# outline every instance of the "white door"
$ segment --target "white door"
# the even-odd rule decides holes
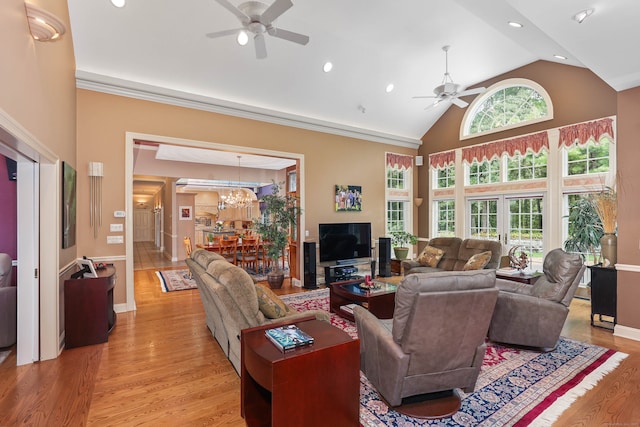
[[[473,238],[501,240],[506,248],[510,248],[514,246],[520,246],[518,252],[522,251],[526,252],[530,260],[530,267],[534,270],[542,270],[544,198],[542,194],[529,194],[517,196],[490,196],[486,198],[474,198],[468,200],[468,229],[466,235]]]
[[[134,242],[143,242],[154,241],[154,231],[153,214],[150,209],[134,209]]]

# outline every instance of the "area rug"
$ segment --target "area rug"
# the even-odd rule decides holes
[[[160,281],[162,292],[170,292],[182,290],[196,289],[197,287],[195,280],[191,279],[189,273],[189,269],[185,270],[167,270],[157,271],[156,274]]]
[[[360,405],[360,424],[365,427],[398,426],[549,426],[581,395],[595,386],[598,381],[615,369],[627,355],[619,352],[561,337],[558,346],[553,352],[543,353],[505,347],[489,342],[475,391],[469,394],[461,393],[462,401],[460,410],[453,416],[437,420],[415,419],[396,412],[387,406],[365,376],[361,372]],[[280,297],[291,306],[301,311],[307,309],[318,309],[329,310],[328,289],[322,289],[309,292],[288,295]],[[353,337],[357,337],[357,331],[353,323],[332,314],[330,323],[343,329]]]

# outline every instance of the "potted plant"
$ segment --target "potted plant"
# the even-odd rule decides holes
[[[408,245],[415,245],[417,242],[417,236],[405,231],[395,231],[391,233],[391,237],[392,245],[396,259],[406,259],[409,251]]]
[[[593,257],[593,264],[599,263],[599,255],[595,249],[600,245],[600,240],[603,235],[603,230],[602,223],[599,217],[592,201],[586,198],[580,198],[571,208],[568,217],[569,222],[568,233],[568,237],[564,243],[564,250],[569,252],[588,253]]]
[[[261,236],[266,249],[266,255],[274,267],[267,273],[267,280],[271,288],[280,288],[284,280],[284,273],[278,263],[279,258],[288,244],[288,238],[291,230],[295,229],[298,217],[301,213],[300,209],[297,205],[297,200],[294,196],[280,194],[280,184],[273,182],[272,193],[264,196],[260,199],[264,214],[264,220],[255,222],[254,225],[255,232]]]

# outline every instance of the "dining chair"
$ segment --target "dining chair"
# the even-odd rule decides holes
[[[227,236],[220,240],[220,254],[229,262],[237,266],[237,252],[238,238],[235,236]]]
[[[253,268],[256,273],[258,269],[259,245],[259,239],[256,237],[248,237],[246,236],[242,238],[242,243],[239,251],[236,258],[241,264],[241,266],[244,270],[247,267]]]

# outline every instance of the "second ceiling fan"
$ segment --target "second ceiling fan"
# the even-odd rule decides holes
[[[253,34],[256,56],[259,60],[267,57],[265,38],[265,34],[293,42],[298,44],[305,45],[310,41],[308,36],[279,28],[273,27],[273,21],[293,6],[293,3],[289,0],[276,0],[270,5],[257,1],[248,1],[243,3],[236,7],[227,0],[215,0],[222,6],[238,17],[243,27],[239,28],[209,33],[205,35],[210,38],[215,38],[230,35],[238,35],[242,37],[239,33],[244,32],[246,36]]]
[[[460,97],[479,94],[485,91],[486,87],[480,87],[461,91],[461,85],[455,84],[449,73],[448,68],[448,51],[450,47],[449,45],[441,47],[445,54],[445,72],[442,83],[442,84],[433,89],[434,95],[418,96],[414,96],[413,99],[431,98],[435,98],[434,103],[425,108],[431,108],[436,106],[442,102],[449,102],[461,108],[465,108],[469,105],[466,101],[459,99]]]

